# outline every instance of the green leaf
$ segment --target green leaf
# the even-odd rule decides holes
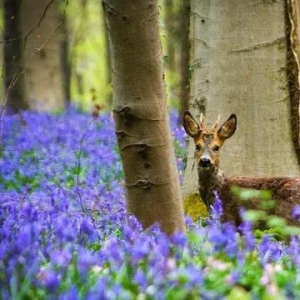
[[[249,292],[244,289],[244,288],[238,286],[233,288],[225,299],[228,300],[237,300],[235,299],[242,300],[250,300],[251,298]]]
[[[267,216],[266,212],[261,210],[249,210],[245,212],[244,217],[246,221],[257,222],[255,221],[265,220]]]
[[[267,227],[271,228],[274,227],[281,227],[281,228],[286,226],[286,222],[283,218],[275,216],[272,216],[268,217],[267,223]]]

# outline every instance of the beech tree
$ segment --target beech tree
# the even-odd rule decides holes
[[[127,208],[129,214],[135,215],[145,229],[157,221],[161,226],[162,230],[170,234],[177,230],[185,231],[181,192],[171,138],[165,90],[164,76],[162,64],[162,50],[159,37],[158,16],[159,12],[156,0],[141,1],[137,0],[120,1],[116,0],[103,0],[102,3],[104,8],[110,44],[112,78],[113,90],[113,112],[116,125],[116,134],[124,170]]]
[[[195,117],[199,116],[200,112],[204,113],[208,124],[214,122],[220,113],[222,121],[227,119],[231,113],[235,113],[239,121],[235,137],[225,146],[220,160],[221,168],[227,175],[272,176],[298,176],[300,156],[299,151],[299,77],[299,35],[300,29],[299,2],[295,0],[263,1],[237,0],[205,0],[201,1],[191,0],[191,67],[192,73],[191,86],[190,109]],[[191,141],[189,147],[187,168],[185,172],[184,189],[185,196],[197,188],[197,179],[196,168],[192,169],[193,161],[194,146]]]

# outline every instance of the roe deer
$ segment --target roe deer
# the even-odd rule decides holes
[[[193,138],[195,145],[195,161],[197,165],[199,186],[199,192],[202,199],[210,212],[210,206],[214,203],[215,199],[214,191],[217,192],[223,204],[223,213],[222,220],[231,222],[238,226],[241,221],[239,212],[241,205],[249,209],[260,209],[260,199],[251,199],[242,203],[238,197],[232,193],[232,187],[235,186],[252,189],[261,190],[269,190],[272,195],[272,199],[275,203],[274,207],[268,210],[268,213],[283,218],[291,225],[299,225],[299,222],[293,219],[291,215],[295,205],[300,205],[300,178],[286,177],[260,178],[234,177],[227,177],[219,170],[219,160],[220,150],[226,139],[229,139],[235,132],[237,125],[237,118],[235,114],[230,115],[227,121],[217,130],[219,124],[219,120],[215,122],[212,129],[208,130],[202,121],[198,124],[189,112],[185,112],[183,122],[186,133]]]

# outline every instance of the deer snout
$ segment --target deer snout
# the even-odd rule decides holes
[[[199,162],[199,165],[203,168],[209,168],[211,165],[211,160],[208,158],[201,158]]]

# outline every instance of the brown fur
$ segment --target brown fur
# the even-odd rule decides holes
[[[268,213],[285,219],[289,225],[299,225],[299,222],[292,219],[291,214],[293,209],[296,205],[300,205],[300,178],[285,177],[263,178],[231,177],[226,177],[219,169],[219,153],[224,141],[232,136],[236,130],[237,120],[236,115],[231,115],[218,131],[216,130],[217,122],[211,130],[207,130],[202,122],[199,124],[195,121],[189,112],[186,112],[184,116],[184,127],[186,131],[194,140],[196,148],[195,151],[195,159],[198,168],[199,190],[201,197],[209,210],[215,200],[214,191],[218,192],[219,196],[222,201],[224,210],[223,221],[229,221],[238,226],[241,221],[239,211],[242,205],[248,209],[261,209],[261,199],[252,199],[242,202],[232,191],[233,186],[244,188],[270,191],[272,199],[275,203],[274,207],[269,209]]]
[[[299,222],[292,219],[291,214],[294,207],[300,204],[300,178],[279,177],[271,178],[258,178],[236,177],[225,177],[224,183],[219,192],[220,194],[220,199],[222,199],[224,212],[223,219],[225,221],[230,221],[239,226],[240,220],[239,210],[242,205],[248,209],[261,209],[261,199],[250,199],[242,203],[240,199],[232,193],[231,188],[234,186],[245,188],[260,190],[267,190],[271,192],[271,198],[275,203],[274,207],[268,210],[268,213],[285,219],[289,225],[299,225]]]

